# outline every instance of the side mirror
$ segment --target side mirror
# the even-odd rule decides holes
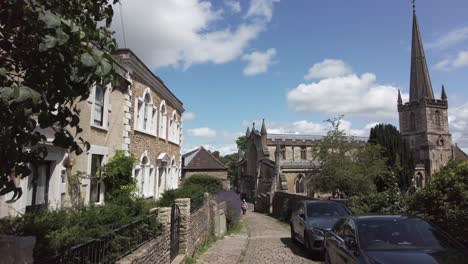
[[[351,237],[346,237],[345,242],[345,244],[347,248],[348,249],[352,251],[356,252],[358,251],[358,247],[357,243],[355,239]]]
[[[300,218],[305,219],[305,214],[304,213],[300,213],[298,214]]]

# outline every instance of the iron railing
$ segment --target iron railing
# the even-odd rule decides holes
[[[106,263],[112,263],[130,253],[134,250],[160,234],[160,226],[154,213],[141,219],[128,224],[114,230],[109,234],[98,239],[92,240],[80,245],[73,247],[58,255],[52,258],[47,259],[37,260],[36,263],[62,263],[83,264]]]

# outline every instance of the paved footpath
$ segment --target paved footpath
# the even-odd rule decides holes
[[[269,216],[250,211],[243,217],[244,229],[238,234],[226,236],[223,240],[218,241],[202,255],[198,258],[197,263],[206,264],[215,264],[219,263],[226,264],[234,264],[238,263],[253,264],[306,264],[321,263],[319,259],[315,261],[310,258],[304,251],[301,246],[291,242],[290,235],[289,226]]]

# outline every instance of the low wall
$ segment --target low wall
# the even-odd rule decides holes
[[[286,221],[289,221],[291,214],[297,207],[299,202],[306,200],[314,200],[314,198],[306,196],[307,195],[288,193],[290,192],[279,191],[274,194],[272,201],[272,215],[277,218],[281,218]]]
[[[188,235],[187,233],[189,243],[187,245],[187,256],[193,256],[209,238],[211,234],[211,224],[212,220],[210,218],[210,211],[209,204],[205,204],[205,205],[192,214],[190,216],[190,220],[188,228]]]
[[[161,225],[161,234],[156,238],[146,243],[142,246],[125,257],[115,263],[122,264],[130,264],[163,263],[170,263],[170,218],[171,208],[158,208],[158,219]]]
[[[263,193],[256,196],[254,209],[256,212],[265,213],[271,213],[271,209],[273,194],[271,193]]]

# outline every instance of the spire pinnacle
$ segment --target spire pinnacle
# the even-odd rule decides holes
[[[398,105],[402,105],[402,100],[401,96],[400,89],[398,89],[398,100],[397,101]]]
[[[255,122],[253,122],[252,127],[252,132],[256,131],[255,130]]]
[[[412,38],[411,61],[410,94],[410,102],[418,101],[422,99],[434,99],[434,95],[427,66],[422,40],[420,33],[414,2],[413,3],[413,19]]]
[[[250,129],[248,126],[246,132],[246,137],[249,137],[250,135]]]
[[[261,134],[267,134],[266,126],[265,123],[265,119],[262,120]]]
[[[447,100],[447,96],[445,90],[444,85],[442,85],[441,98],[444,102],[445,101]]]

